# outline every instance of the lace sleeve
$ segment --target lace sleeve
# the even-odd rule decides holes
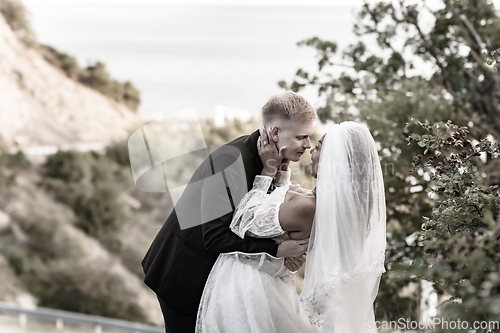
[[[272,181],[271,177],[257,175],[254,181],[252,190],[245,195],[236,209],[230,227],[233,232],[243,239],[246,234],[254,237],[265,238],[269,238],[279,236],[285,232],[281,227],[278,220],[279,205],[283,201],[272,200],[278,193],[267,194],[267,191]]]
[[[291,174],[291,172],[289,168],[287,171],[284,171],[278,170],[273,180],[273,184],[277,187],[286,186],[291,184],[290,180]]]

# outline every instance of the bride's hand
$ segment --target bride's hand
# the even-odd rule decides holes
[[[291,272],[295,272],[299,270],[305,262],[306,258],[306,255],[304,254],[298,257],[286,257],[284,260],[285,265]]]
[[[260,131],[261,135],[257,142],[257,147],[259,155],[264,166],[262,171],[262,175],[274,177],[276,173],[278,168],[281,164],[283,159],[283,153],[287,147],[285,146],[278,150],[276,143],[272,139],[268,129],[261,127]]]

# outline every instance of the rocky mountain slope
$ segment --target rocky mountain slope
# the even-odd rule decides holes
[[[125,138],[129,130],[138,129],[139,116],[128,108],[68,78],[58,69],[47,63],[37,49],[26,47],[18,38],[0,14],[0,138],[7,147],[23,149],[29,147],[54,145],[58,147],[75,143],[89,143],[98,142],[105,143]]]
[[[86,293],[84,298],[99,309],[88,309],[86,313],[98,313],[105,316],[118,312],[117,308],[129,309],[122,313],[122,319],[135,320],[127,317],[128,313],[135,314],[147,322],[161,325],[163,320],[155,294],[142,283],[140,261],[165,215],[156,218],[157,224],[151,222],[151,217],[142,215],[136,220],[132,216],[130,222],[119,231],[124,250],[117,253],[110,252],[99,241],[76,226],[77,216],[68,206],[54,198],[54,194],[40,185],[40,165],[32,164],[27,170],[0,164],[0,300],[31,306],[39,305],[40,294],[54,304],[58,304],[58,297],[66,297],[65,303],[53,306],[72,311],[81,311],[81,307],[74,310],[70,307],[82,293]],[[4,153],[21,149],[25,151],[34,147],[51,146],[55,148],[70,148],[77,145],[98,143],[102,146],[112,142],[126,140],[131,131],[137,130],[143,122],[135,112],[105,96],[70,79],[62,72],[47,62],[36,48],[29,48],[20,40],[0,14],[0,148]],[[135,200],[123,192],[125,199]]]

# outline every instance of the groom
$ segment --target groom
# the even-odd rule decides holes
[[[257,141],[261,133],[257,130],[251,134],[240,137],[218,149],[200,165],[191,179],[190,184],[199,184],[190,195],[185,190],[172,212],[157,235],[142,262],[145,275],[145,283],[157,294],[164,317],[166,333],[193,333],[195,329],[197,310],[205,284],[212,267],[220,253],[238,251],[246,253],[266,252],[275,257],[284,257],[286,266],[292,271],[298,270],[304,262],[308,240],[288,240],[278,245],[271,239],[246,237],[241,239],[229,229],[234,210],[242,198],[232,193],[224,172],[239,160],[243,163],[244,168],[243,181],[246,186],[245,192],[251,190],[255,176],[261,174],[263,166],[257,151]],[[297,162],[307,149],[311,148],[310,139],[316,114],[313,108],[303,97],[292,92],[286,92],[270,98],[262,109],[262,122],[265,129],[273,128],[272,139],[276,142],[277,148],[283,151],[283,159]],[[229,213],[213,218],[206,216],[213,216],[203,204],[203,195],[209,194],[210,207],[228,205],[227,200],[221,199],[202,180],[216,174],[221,174],[232,209]],[[180,219],[181,211],[180,202],[188,196],[189,210],[192,215],[200,217],[205,223],[199,224],[199,220],[192,223],[192,227],[185,228],[185,220]],[[225,148],[229,151],[237,151],[238,155],[221,153]],[[191,200],[190,198],[200,198],[201,193],[201,200]]]

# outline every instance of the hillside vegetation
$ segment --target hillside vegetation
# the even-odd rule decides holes
[[[143,274],[140,262],[158,231],[173,207],[169,194],[142,192],[135,187],[129,162],[127,141],[122,141],[107,148],[104,154],[93,152],[60,151],[48,157],[43,164],[32,163],[22,153],[8,154],[4,149],[0,157],[0,261],[1,275],[0,300],[35,305],[85,313],[158,324],[162,324],[162,317],[155,295],[143,283]],[[203,125],[204,135],[208,145],[221,145],[241,135],[253,132],[259,125],[255,122],[243,123],[237,122],[223,127],[214,127],[209,123]],[[292,179],[300,183],[305,176],[296,170]]]
[[[0,288],[0,300],[48,307],[137,321],[161,324],[161,315],[154,295],[143,283],[140,261],[171,206],[165,195],[141,192],[135,189],[130,172],[130,167],[122,165],[111,157],[92,152],[84,153],[61,151],[47,159],[43,165],[31,164],[21,152],[15,155],[3,153],[0,157],[0,214],[3,218],[0,228],[0,265],[4,268],[0,277],[4,288]],[[126,148],[124,144],[108,148],[109,156],[119,156],[118,150]]]

